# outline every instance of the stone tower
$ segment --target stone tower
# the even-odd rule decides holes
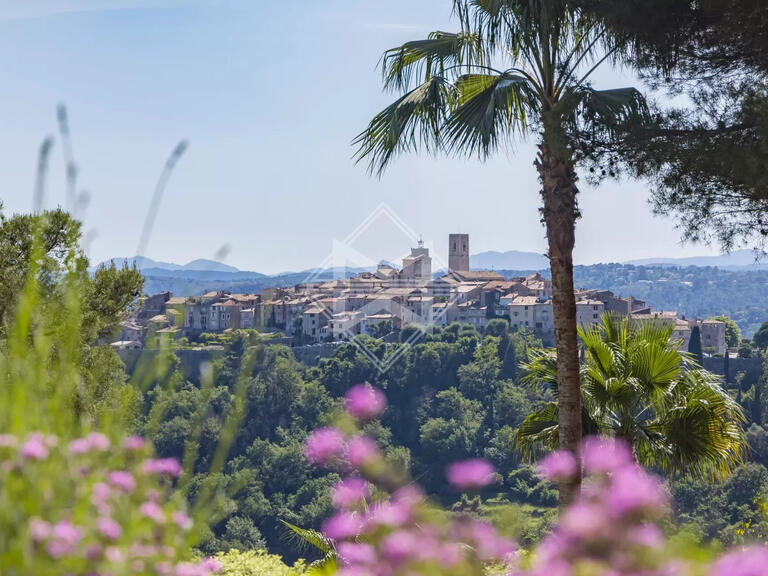
[[[469,234],[449,234],[449,269],[451,272],[458,271],[466,271],[470,270],[469,251]]]

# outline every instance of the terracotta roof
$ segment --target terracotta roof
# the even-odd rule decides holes
[[[471,270],[467,271],[453,271],[452,275],[461,279],[470,281],[475,280],[498,281],[503,281],[504,277],[500,274],[494,271],[482,270]]]

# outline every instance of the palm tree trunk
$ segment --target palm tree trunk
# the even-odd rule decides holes
[[[575,173],[571,162],[560,158],[550,152],[545,143],[540,148],[536,164],[542,185],[543,208],[542,213],[548,240],[553,292],[553,306],[557,355],[559,426],[559,443],[561,449],[572,452],[580,464],[579,452],[582,433],[582,422],[579,368],[579,358],[573,276],[573,249],[575,241],[575,223],[579,215],[576,198],[578,192]],[[578,474],[572,481],[560,484],[560,506],[568,506],[580,492],[581,478]]]

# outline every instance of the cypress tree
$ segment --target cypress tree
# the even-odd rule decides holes
[[[703,355],[701,339],[700,333],[700,329],[697,325],[692,330],[688,348],[688,352],[692,354],[695,358],[699,365],[703,366]]]

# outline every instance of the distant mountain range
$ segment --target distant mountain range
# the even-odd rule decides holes
[[[197,259],[183,265],[153,260],[153,259],[142,256],[114,258],[101,264],[105,264],[111,261],[118,263],[126,262],[135,263],[138,269],[142,271],[149,269],[172,271],[201,271],[224,272],[239,272],[238,268],[221,263],[217,261],[205,259]]]
[[[685,267],[689,266],[708,267],[716,267],[724,269],[768,269],[768,259],[765,255],[752,250],[744,249],[716,256],[708,256],[677,258],[651,258],[627,261],[626,264],[649,266],[649,265],[660,266],[674,266]]]
[[[525,252],[512,250],[504,252],[492,251],[486,251],[470,256],[470,266],[474,269],[491,269],[496,270],[500,269],[513,270],[537,270],[549,268],[549,260],[542,254],[530,252]]]
[[[768,269],[768,257],[751,250],[744,249],[721,255],[677,258],[660,257],[630,260],[622,263],[637,266],[717,267],[724,269]],[[249,271],[243,271],[233,266],[209,259],[197,259],[183,265],[155,260],[141,256],[129,258],[115,258],[111,260],[117,263],[124,262],[135,262],[140,270],[164,274],[174,271],[234,273],[253,275],[260,277],[279,277],[297,274],[311,275],[313,271],[309,270],[276,274],[265,274]],[[507,252],[485,251],[470,256],[471,269],[516,270],[543,270],[549,268],[549,261],[545,255],[539,253],[512,250]],[[346,270],[352,273],[361,272],[363,268],[355,268]]]
[[[117,263],[126,262],[135,263],[145,277],[145,292],[154,293],[168,290],[179,296],[188,296],[215,289],[225,289],[244,292],[255,292],[269,287],[288,286],[307,281],[324,281],[353,275],[368,269],[360,268],[331,269],[319,271],[308,270],[270,275],[251,271],[242,271],[237,268],[214,260],[198,259],[183,265],[159,261],[144,257],[111,259]],[[706,267],[716,267],[722,270],[739,271],[768,270],[768,259],[757,261],[755,251],[741,250],[724,255],[681,258],[651,258],[631,261],[611,266],[639,266],[669,268]],[[470,262],[473,269],[493,269],[507,276],[538,271],[548,272],[549,262],[545,256],[538,253],[517,251],[486,251],[471,256]],[[435,274],[441,275],[436,269]]]

